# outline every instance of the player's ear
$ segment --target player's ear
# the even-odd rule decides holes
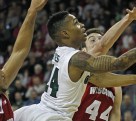
[[[64,30],[62,31],[60,32],[62,33],[60,33],[63,38],[65,39],[69,39],[70,37],[68,31]]]

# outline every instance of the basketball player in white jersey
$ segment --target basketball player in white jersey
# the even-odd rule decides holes
[[[50,19],[48,23],[48,27],[49,33],[53,40],[55,40],[59,46],[56,50],[52,62],[54,66],[50,79],[47,85],[46,90],[43,94],[41,100],[40,104],[24,107],[16,111],[15,112],[15,121],[71,121],[74,113],[77,109],[81,101],[81,99],[85,90],[87,81],[91,79],[89,79],[90,74],[97,73],[106,72],[116,70],[122,70],[127,68],[136,62],[136,48],[131,50],[117,58],[110,56],[103,56],[95,57],[79,50],[81,44],[85,44],[86,36],[84,25],[78,22],[78,20],[72,15],[65,11],[53,15]],[[135,75],[123,76],[119,77],[123,79],[118,85],[120,86],[128,84],[135,84],[136,77]],[[114,79],[111,83],[114,84]],[[96,76],[92,77],[96,79]]]

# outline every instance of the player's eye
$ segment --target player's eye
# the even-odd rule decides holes
[[[90,41],[95,42],[94,38],[93,40]]]
[[[100,40],[102,38],[101,35],[98,39]]]

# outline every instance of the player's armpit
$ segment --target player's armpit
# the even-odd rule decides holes
[[[136,75],[123,75],[111,73],[102,73],[100,74],[93,74],[90,78],[89,82],[90,82],[97,86],[102,87],[116,87],[123,86],[127,86],[131,84],[136,84]]]

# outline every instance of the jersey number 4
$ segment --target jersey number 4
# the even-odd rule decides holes
[[[53,75],[51,77],[50,87],[52,90],[50,95],[53,97],[57,98],[56,94],[58,90],[59,87],[58,82],[58,73],[59,69],[57,68],[55,68],[53,72]],[[48,91],[49,85],[46,85],[46,91],[45,89],[46,93]]]
[[[89,120],[90,119],[92,120],[95,121],[98,114],[99,109],[101,104],[101,102],[97,100],[95,100],[88,108],[87,106],[86,113],[90,114]],[[110,107],[108,108],[102,113],[101,114],[99,118],[104,120],[107,121],[108,121],[109,117],[109,114],[112,108],[112,106],[108,106]]]

